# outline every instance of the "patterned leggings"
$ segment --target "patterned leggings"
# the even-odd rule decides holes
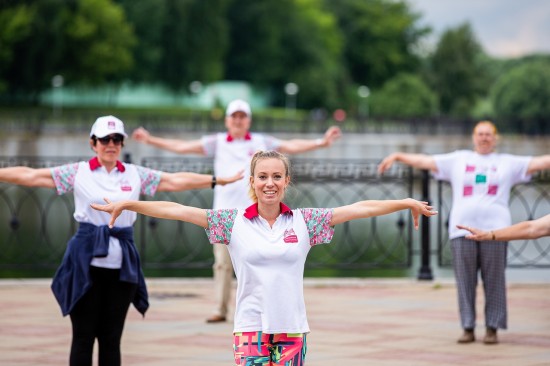
[[[305,366],[306,342],[306,335],[301,333],[297,334],[284,333],[280,334],[264,334],[261,332],[243,332],[234,334],[234,354],[236,366]]]

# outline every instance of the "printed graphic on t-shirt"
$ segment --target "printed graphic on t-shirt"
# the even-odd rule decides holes
[[[298,240],[297,236],[292,228],[290,229],[285,230],[283,239],[285,243],[297,243],[298,241]]]
[[[132,190],[132,188],[130,184],[127,180],[124,179],[120,181],[120,186],[122,191],[127,192],[133,191]]]
[[[497,166],[493,165],[489,166],[485,165],[475,165],[467,164],[465,168],[463,192],[464,197],[476,195],[496,195],[498,191],[498,184],[491,183],[497,181],[496,177],[497,173]]]

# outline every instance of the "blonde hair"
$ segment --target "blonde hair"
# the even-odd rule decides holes
[[[284,155],[274,150],[266,151],[258,150],[253,156],[250,165],[250,176],[254,178],[254,172],[258,161],[268,159],[277,159],[283,162],[285,170],[285,177],[289,177],[287,178],[290,179],[290,163],[288,158]],[[253,202],[257,202],[258,200],[257,196],[251,183],[249,185],[249,191],[248,193]]]
[[[477,122],[473,129],[472,134],[475,134],[476,129],[481,125],[487,125],[491,127],[492,131],[495,136],[498,135],[498,131],[496,126],[492,121],[486,120],[481,121]]]

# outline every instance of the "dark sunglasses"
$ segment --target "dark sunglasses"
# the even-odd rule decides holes
[[[120,146],[124,139],[124,137],[120,135],[115,135],[113,136],[108,136],[100,138],[97,138],[97,139],[101,144],[105,146],[108,145],[111,140],[112,140],[114,145],[118,146],[119,144]]]

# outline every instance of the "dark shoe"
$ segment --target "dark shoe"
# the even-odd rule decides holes
[[[226,317],[225,316],[217,315],[213,315],[213,316],[207,319],[206,322],[209,323],[215,323],[224,322],[226,321]]]
[[[457,341],[457,343],[463,344],[475,342],[475,337],[474,332],[473,330],[465,329],[463,334],[462,335]]]
[[[487,327],[486,334],[483,340],[483,343],[486,344],[497,344],[498,342],[497,333],[497,329],[493,328]]]

